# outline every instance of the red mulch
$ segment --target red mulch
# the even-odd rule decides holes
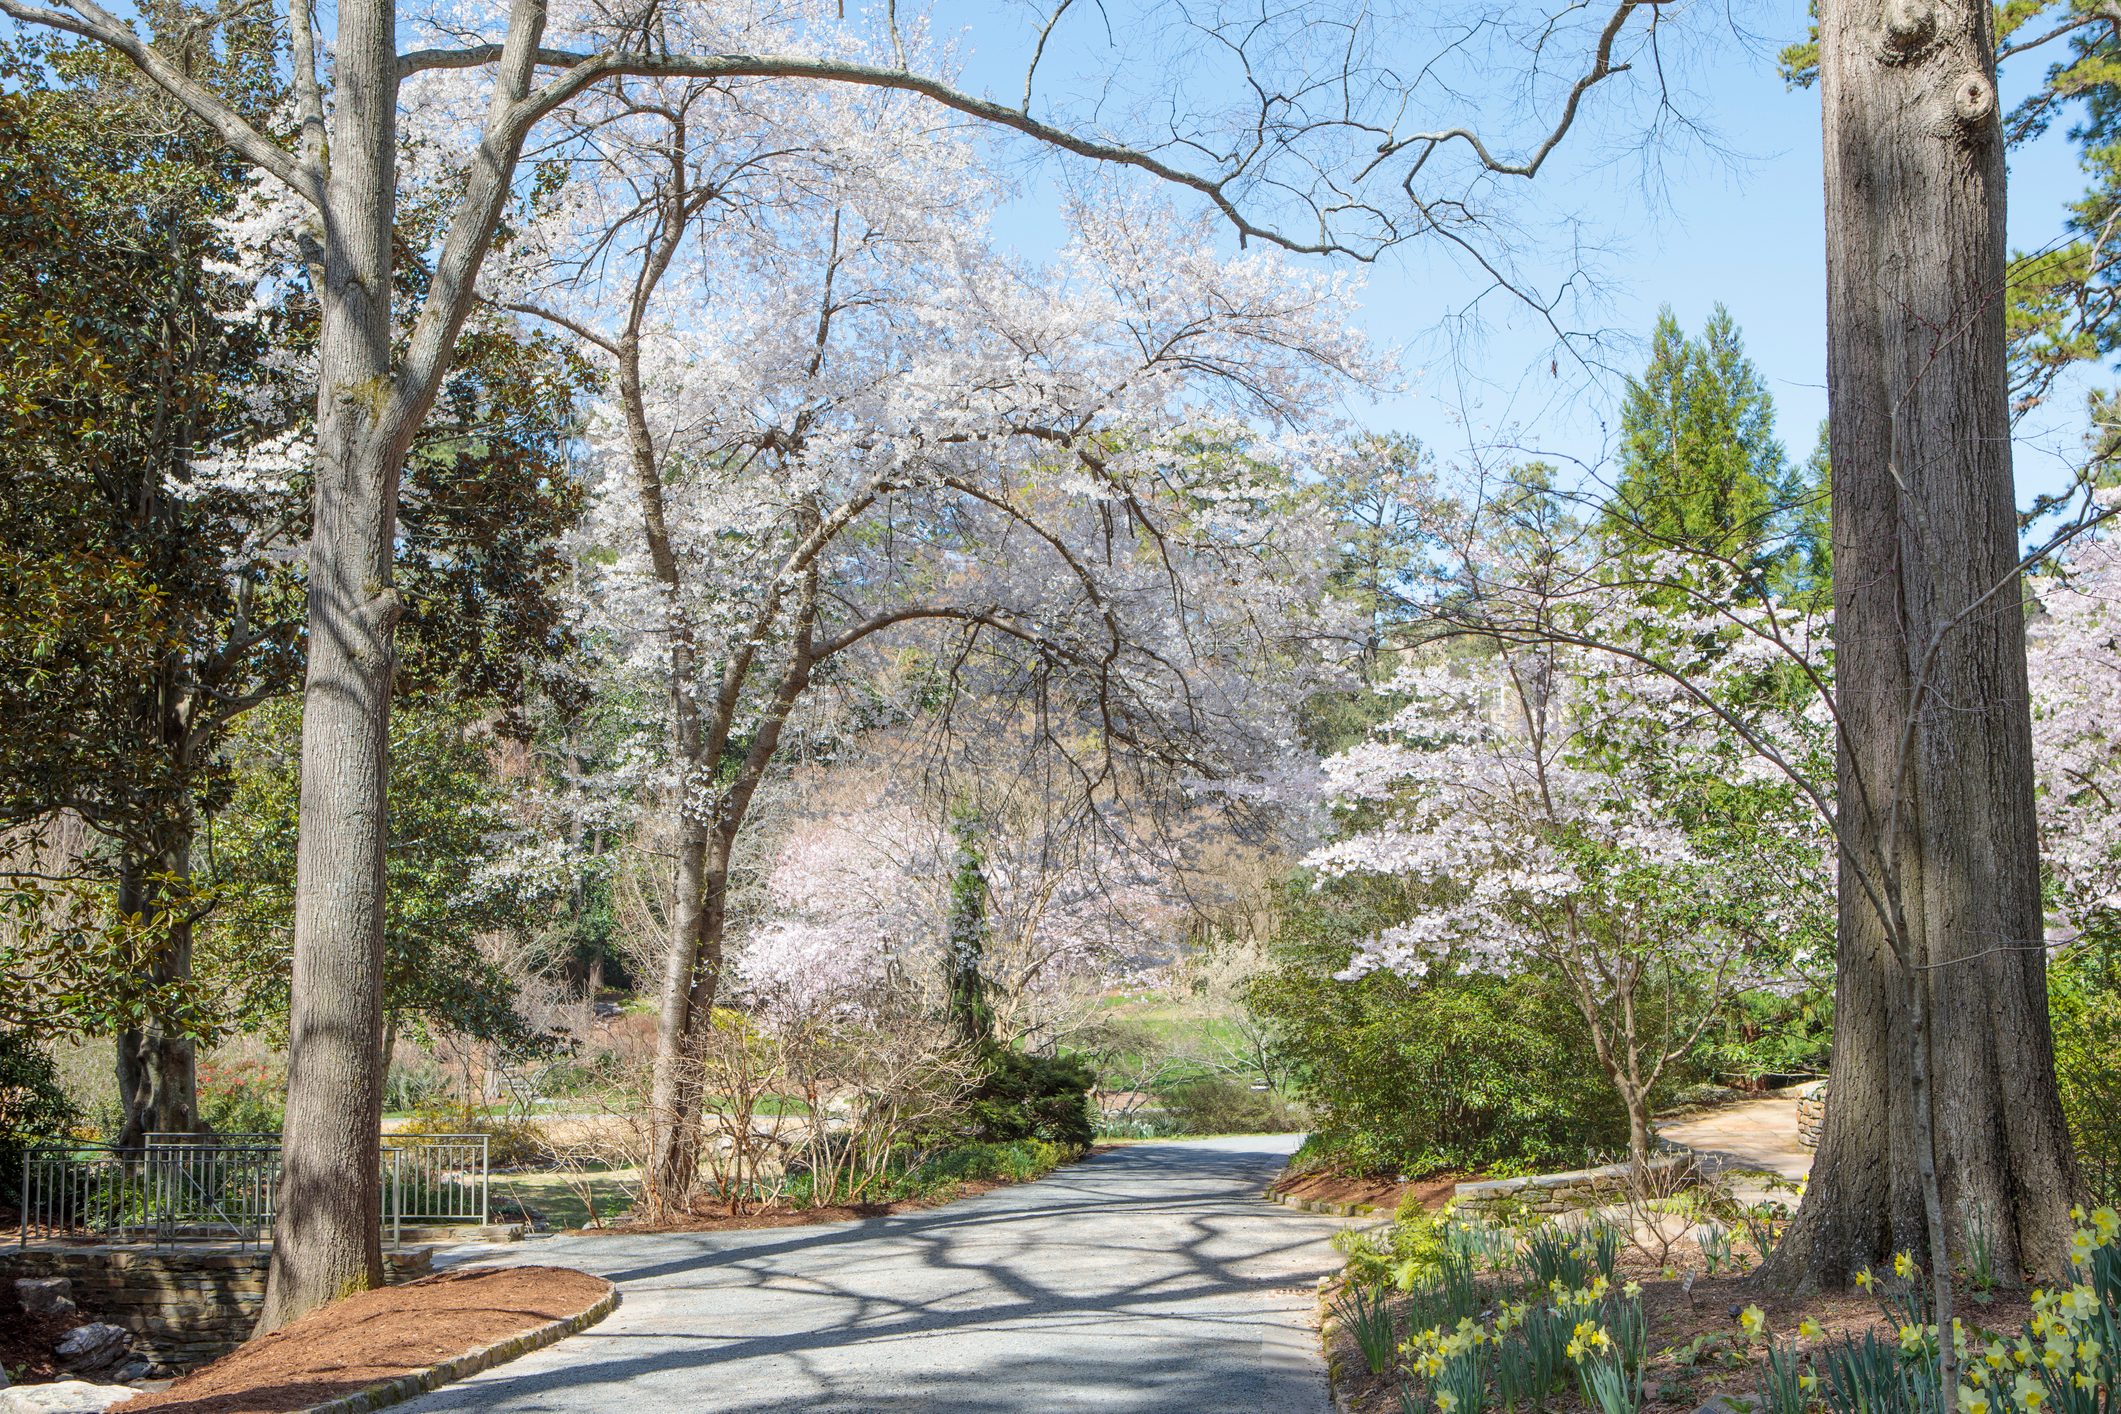
[[[1454,1196],[1456,1185],[1466,1176],[1458,1174],[1443,1174],[1408,1182],[1386,1177],[1350,1177],[1327,1171],[1317,1170],[1285,1175],[1272,1186],[1273,1193],[1308,1201],[1371,1205],[1380,1213],[1393,1213],[1410,1192],[1424,1209],[1440,1210]]]
[[[163,1392],[136,1397],[114,1407],[126,1414],[287,1414],[441,1362],[586,1310],[611,1289],[606,1280],[566,1268],[529,1266],[461,1273],[443,1273],[411,1283],[363,1292],[331,1303],[187,1375]]]
[[[20,1308],[12,1280],[0,1283],[0,1364],[19,1382],[41,1382],[67,1377],[53,1355],[53,1346],[66,1332],[88,1322],[88,1318],[78,1313],[70,1315],[29,1314]]]

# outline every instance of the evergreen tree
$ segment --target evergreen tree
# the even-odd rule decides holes
[[[1668,307],[1660,311],[1645,374],[1629,381],[1622,416],[1622,475],[1604,514],[1607,531],[1628,549],[1678,549],[1729,557],[1763,570],[1772,556],[1781,514],[1792,498],[1783,448],[1774,435],[1772,400],[1728,312],[1718,304],[1697,339],[1686,336]]]

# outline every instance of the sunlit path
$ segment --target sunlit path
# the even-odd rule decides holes
[[[620,1282],[625,1305],[592,1331],[406,1406],[408,1410],[591,1411],[612,1414],[715,1410],[1045,1411],[1050,1410],[1234,1411],[1321,1414],[1329,1405],[1309,1319],[1315,1279],[1338,1265],[1326,1242],[1337,1222],[1272,1206],[1258,1196],[1295,1142],[1290,1136],[1129,1145],[1038,1182],[963,1200],[940,1209],[865,1223],[667,1236],[562,1238],[527,1244],[499,1258],[576,1265]]]

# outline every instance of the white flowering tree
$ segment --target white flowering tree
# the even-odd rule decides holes
[[[1487,641],[1470,656],[1402,672],[1386,689],[1406,702],[1368,741],[1327,761],[1325,795],[1350,828],[1308,859],[1322,878],[1369,873],[1407,880],[1423,906],[1410,918],[1359,945],[1343,979],[1384,968],[1416,980],[1438,965],[1502,974],[1541,969],[1558,980],[1581,1014],[1595,1053],[1628,1115],[1632,1162],[1650,1158],[1652,1094],[1733,994],[1798,978],[1831,933],[1830,855],[1809,806],[1782,783],[1745,768],[1749,750],[1653,671],[1561,645]]]
[[[1325,417],[1333,390],[1370,371],[1338,280],[1303,273],[1271,255],[1222,256],[1210,230],[1151,202],[1087,199],[1071,210],[1074,238],[1051,263],[1034,267],[996,252],[983,232],[995,193],[960,136],[908,123],[905,98],[885,92],[757,110],[706,84],[635,85],[568,115],[611,159],[546,200],[490,281],[489,298],[571,332],[611,368],[610,400],[591,428],[599,482],[590,520],[599,551],[584,582],[591,624],[640,691],[666,700],[660,807],[676,841],[674,898],[661,978],[651,1195],[681,1194],[690,1180],[692,1117],[679,1072],[721,985],[732,864],[759,790],[820,699],[873,678],[910,697],[952,693],[968,679],[1021,702],[1040,748],[1058,753],[1089,797],[1128,760],[1214,780],[1261,768],[1291,700],[1269,668],[1306,657],[1328,630],[1321,537],[1298,481],[1337,450]]]
[[[2033,746],[2038,778],[2042,857],[2048,874],[2052,917],[2068,936],[2111,925],[2121,906],[2121,546],[2108,536],[2080,542],[2056,575],[2034,582],[2042,613],[2029,626],[2027,655],[2033,710]]]

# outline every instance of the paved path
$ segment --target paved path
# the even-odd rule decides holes
[[[1004,1188],[934,1210],[860,1223],[663,1236],[566,1237],[522,1243],[475,1262],[547,1262],[602,1273],[622,1285],[621,1309],[592,1330],[401,1407],[409,1411],[580,1411],[585,1414],[659,1414],[663,1411],[934,1411],[938,1414],[1009,1414],[1067,1410],[1324,1414],[1330,1408],[1311,1318],[1317,1278],[1339,1266],[1326,1240],[1341,1223],[1271,1205],[1258,1196],[1296,1141],[1290,1135],[1124,1146],[1034,1183]]]
[[[1813,1154],[1798,1139],[1798,1101],[1793,1090],[1708,1107],[1681,1118],[1658,1123],[1659,1135],[1693,1148],[1711,1171],[1760,1170],[1794,1181],[1807,1177]],[[1768,1192],[1763,1185],[1743,1186]]]

